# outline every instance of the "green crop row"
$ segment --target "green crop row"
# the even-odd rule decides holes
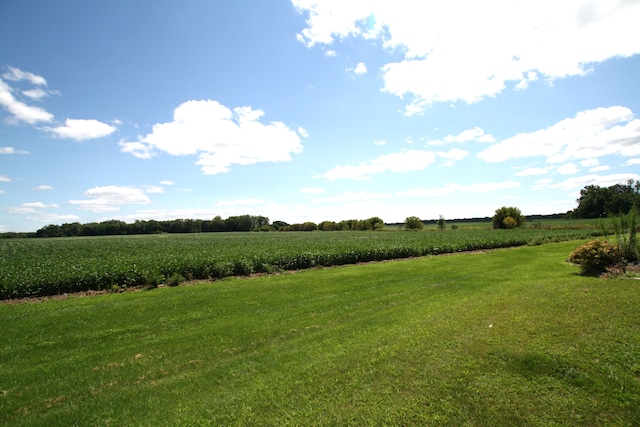
[[[167,278],[177,274],[189,279],[215,279],[231,276],[328,266],[475,250],[534,244],[590,237],[594,230],[546,230],[523,229],[519,230],[463,230],[436,232],[336,232],[248,233],[211,233],[180,235],[162,235],[29,239],[8,239],[0,241],[0,299],[51,295],[81,291],[111,289],[115,286],[123,287],[147,285],[155,278]]]

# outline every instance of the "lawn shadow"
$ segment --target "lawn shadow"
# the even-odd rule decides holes
[[[523,377],[529,380],[534,380],[540,377],[548,377],[558,379],[578,388],[591,388],[595,383],[589,378],[585,374],[579,367],[572,364],[566,360],[560,357],[539,353],[528,352],[524,353],[506,352],[501,352],[497,356],[504,361],[508,370],[515,374]]]

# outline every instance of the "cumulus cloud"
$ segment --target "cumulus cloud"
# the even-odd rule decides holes
[[[423,188],[413,189],[396,193],[396,196],[401,197],[437,197],[446,196],[457,192],[483,193],[492,191],[509,189],[513,188],[517,188],[522,185],[518,182],[509,180],[501,183],[476,183],[468,185],[461,185],[453,183],[440,187],[427,189]]]
[[[23,150],[17,150],[13,147],[9,146],[5,147],[0,147],[0,155],[5,154],[27,154],[30,152]]]
[[[79,141],[101,138],[110,135],[118,129],[111,125],[92,119],[66,119],[64,125],[53,127],[46,127],[44,129],[52,133],[55,137],[72,139]]]
[[[93,212],[107,212],[118,211],[120,205],[137,204],[147,204],[151,203],[150,199],[145,193],[143,189],[133,187],[111,186],[99,186],[87,190],[84,195],[88,199],[80,200],[70,200],[69,203],[77,206],[81,209]]]
[[[303,148],[300,142],[300,136],[281,122],[272,122],[264,124],[258,120],[265,114],[262,110],[255,110],[250,107],[239,107],[232,110],[214,100],[188,101],[175,108],[172,122],[154,124],[151,134],[138,137],[138,141],[132,142],[120,141],[121,151],[129,153],[139,158],[149,158],[161,151],[173,156],[188,155],[199,155],[199,160],[195,163],[201,166],[203,173],[211,175],[228,172],[232,164],[247,165],[262,162],[272,162],[291,161],[291,153],[300,153]],[[303,128],[298,128],[303,136],[306,132]]]
[[[360,75],[366,74],[367,73],[367,69],[366,65],[362,62],[361,62],[357,64],[354,70],[353,70],[355,74]]]
[[[545,156],[550,163],[559,163],[575,159],[591,159],[614,154],[628,157],[640,155],[640,119],[635,119],[632,111],[625,107],[615,106],[606,108],[599,108],[580,112],[573,117],[565,119],[545,129],[538,130],[534,132],[518,134],[493,145],[478,154],[480,158],[488,162],[500,162],[518,158]]]
[[[310,48],[316,45],[331,46],[335,41],[351,37],[380,40],[383,48],[400,50],[405,55],[401,61],[388,63],[382,67],[383,90],[409,100],[405,114],[418,114],[434,102],[475,102],[498,94],[511,85],[522,90],[537,79],[550,82],[555,79],[589,73],[593,65],[615,57],[627,57],[640,52],[640,3],[632,1],[595,2],[591,1],[560,2],[549,0],[522,2],[489,1],[425,2],[418,0],[399,0],[395,2],[292,0],[296,9],[307,17],[306,26],[296,38]]]
[[[428,151],[414,150],[409,150],[380,156],[368,162],[353,166],[345,166],[339,165],[319,176],[330,180],[343,179],[365,180],[371,178],[371,175],[386,172],[393,172],[398,173],[422,170],[435,161],[435,157],[434,153]]]
[[[11,179],[5,175],[1,175],[0,173],[0,182],[11,182]]]

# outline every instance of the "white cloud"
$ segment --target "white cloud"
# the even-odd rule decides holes
[[[591,167],[595,166],[599,164],[599,159],[587,159],[580,162],[580,165],[584,167]]]
[[[5,175],[0,175],[0,182],[11,182],[11,179]]]
[[[514,174],[517,176],[526,176],[543,175],[548,173],[548,169],[546,168],[527,168],[523,170],[516,173]]]
[[[449,160],[456,161],[462,160],[465,156],[466,157],[469,153],[470,152],[455,148],[453,149],[452,149],[447,152],[437,152],[436,154],[439,156]]]
[[[441,187],[428,189],[421,188],[404,191],[396,193],[396,196],[401,197],[439,197],[449,195],[458,192],[482,193],[487,192],[521,187],[521,184],[517,182],[509,180],[501,183],[476,183],[468,185],[461,185],[453,183]]]
[[[342,203],[346,202],[350,203],[357,202],[363,202],[375,200],[380,200],[389,198],[392,195],[384,193],[374,193],[363,191],[361,192],[349,192],[343,193],[333,197],[317,199],[313,202],[318,204],[331,203]]]
[[[456,142],[460,143],[465,142],[471,141],[486,142],[494,142],[495,140],[491,134],[485,134],[483,129],[479,127],[475,127],[464,131],[457,135],[449,135],[444,138],[444,141],[449,143]]]
[[[550,82],[558,78],[587,74],[593,65],[615,57],[627,57],[640,52],[640,1],[582,1],[560,2],[549,0],[522,2],[495,1],[425,2],[419,0],[377,1],[343,1],[291,0],[297,10],[307,16],[306,27],[296,37],[310,48],[318,44],[327,46],[338,40],[350,37],[379,38],[384,48],[401,50],[405,59],[382,66],[383,90],[401,97],[409,97],[406,114],[417,114],[433,103],[457,101],[475,102],[500,93],[510,84],[522,89],[538,79]]]
[[[308,138],[309,134],[308,133],[304,128],[300,127],[298,127],[298,132],[300,135],[301,136],[305,138]]]
[[[33,188],[33,190],[41,191],[52,190],[53,190],[53,187],[48,185],[40,185],[38,186]]]
[[[36,215],[28,216],[27,215],[27,219],[36,222],[49,224],[53,223],[57,223],[74,222],[80,221],[80,217],[76,215],[70,214],[57,214],[46,212],[37,212]]]
[[[379,140],[375,139],[373,143],[378,146],[383,146],[387,144],[387,141],[385,140]]]
[[[424,169],[430,164],[435,162],[435,154],[429,151],[409,150],[380,156],[366,163],[362,163],[356,166],[343,166],[339,165],[319,176],[330,180],[343,179],[347,179],[362,180],[369,179],[371,175],[386,172],[393,172],[397,173],[415,171]]]
[[[168,180],[162,180],[164,181],[160,181],[160,184],[164,185],[169,186],[175,185],[175,182]]]
[[[333,57],[337,56],[337,52],[334,50],[329,50],[325,51],[324,55],[328,57]]]
[[[45,205],[44,203],[40,202],[29,202],[21,204],[22,207],[35,208],[58,208],[59,206],[55,204]]]
[[[91,139],[101,138],[109,135],[116,131],[117,127],[92,119],[66,119],[64,125],[53,127],[46,127],[44,129],[50,132],[56,137],[73,139],[77,141],[81,141]]]
[[[8,146],[6,147],[0,147],[0,155],[3,154],[29,154],[29,152],[24,150],[17,150],[13,147]]]
[[[623,184],[631,179],[636,180],[640,179],[640,175],[636,174],[615,174],[602,176],[602,175],[593,174],[583,176],[570,178],[560,183],[549,185],[550,188],[557,188],[569,191],[572,190],[581,189],[589,185],[597,185],[603,187],[608,187],[617,184]]]
[[[549,178],[543,178],[545,179],[540,179],[535,181],[533,186],[532,187],[533,190],[541,190],[547,188],[553,181],[553,179]]]
[[[224,207],[228,207],[247,206],[262,205],[266,203],[263,199],[251,198],[253,199],[246,199],[230,200],[220,201],[216,203],[216,206]]]
[[[488,162],[499,162],[517,158],[544,156],[548,162],[557,163],[575,159],[595,159],[602,156],[615,154],[623,156],[636,156],[640,154],[640,119],[635,119],[631,110],[620,106],[605,108],[599,108],[580,112],[573,117],[565,119],[545,129],[529,133],[522,133],[492,145],[487,149],[479,153],[478,157]]]
[[[578,166],[573,163],[568,163],[556,168],[557,172],[563,175],[568,175],[577,173],[579,171]]]
[[[110,212],[119,210],[119,205],[132,204],[148,204],[152,202],[142,189],[132,187],[110,186],[99,186],[87,190],[83,195],[89,199],[83,200],[70,200],[69,204],[77,205],[80,209],[95,212]]]
[[[633,158],[635,159],[630,159],[623,165],[627,166],[636,165],[640,164],[640,158]]]
[[[54,117],[52,114],[39,107],[31,106],[15,98],[12,93],[12,88],[2,80],[0,80],[0,103],[7,111],[13,115],[12,120],[15,121],[21,121],[30,124],[35,124],[39,122],[51,122]]]
[[[606,165],[598,165],[600,166],[596,166],[589,169],[589,173],[590,171],[592,173],[605,171],[610,169],[610,167]]]
[[[325,192],[325,189],[320,187],[304,187],[306,188],[301,188],[300,191],[307,194],[320,194]]]
[[[19,81],[26,80],[35,85],[39,85],[46,86],[47,84],[46,80],[44,77],[28,72],[22,70],[16,67],[8,66],[9,71],[4,73],[2,76],[4,79],[12,81]]]
[[[160,194],[165,193],[165,189],[163,187],[152,185],[142,185],[143,188],[147,194]]]
[[[201,166],[203,173],[210,175],[228,172],[232,164],[247,165],[262,162],[270,162],[291,161],[291,153],[300,153],[303,149],[298,134],[281,122],[271,122],[265,125],[258,120],[265,114],[262,110],[254,110],[250,107],[239,107],[232,110],[214,100],[188,101],[175,108],[172,122],[154,124],[152,133],[139,137],[137,142],[120,141],[121,151],[130,153],[139,158],[148,158],[160,151],[174,156],[183,155],[199,155],[199,160],[195,163]]]
[[[367,69],[365,64],[362,62],[361,62],[357,64],[354,70],[353,70],[355,74],[362,75],[367,73]]]

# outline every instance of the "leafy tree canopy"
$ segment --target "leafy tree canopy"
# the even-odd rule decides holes
[[[580,198],[577,199],[578,207],[568,214],[573,218],[599,218],[628,213],[634,205],[640,208],[640,181],[629,180],[626,184],[618,184],[605,188],[595,185],[591,185],[587,186],[580,191]]]

